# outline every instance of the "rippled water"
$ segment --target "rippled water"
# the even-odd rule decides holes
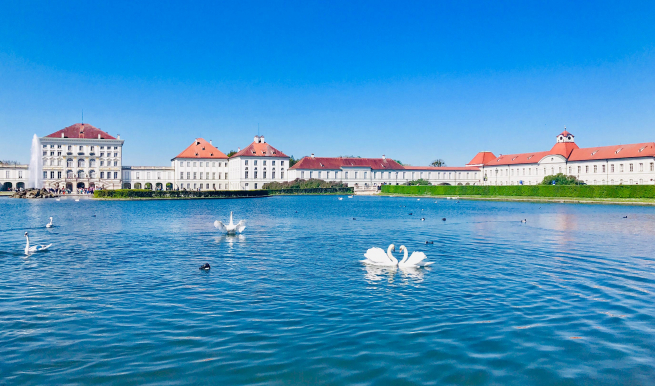
[[[616,206],[483,202],[380,197],[344,199],[306,196],[232,200],[194,200],[137,202],[0,200],[0,384],[236,384],[288,385],[333,384],[363,385],[412,384],[511,385],[652,385],[655,379],[655,208]],[[435,264],[429,269],[406,271],[364,267],[360,262],[367,248],[391,244],[425,252]],[[215,219],[226,220],[231,210],[249,223],[242,237],[228,238],[217,233],[212,224]],[[24,258],[24,232],[28,230],[33,243],[54,243],[50,251]],[[206,261],[213,266],[208,273],[197,268]],[[56,228],[45,229],[49,217],[53,215]]]

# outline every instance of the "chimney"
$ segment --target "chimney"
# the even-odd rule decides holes
[[[98,139],[101,139],[101,134],[98,134]]]
[[[312,159],[316,158],[314,157],[314,153],[312,153],[311,156]]]
[[[260,141],[261,143],[265,143],[265,138],[262,134],[262,136],[260,136]]]
[[[212,140],[210,139],[209,143],[210,141],[210,145],[212,145]]]
[[[260,142],[259,140],[259,136],[255,136],[254,139],[254,143],[258,143]]]
[[[386,156],[384,155],[382,155],[382,159],[385,160],[386,160]]]
[[[117,139],[120,139],[120,134],[117,134]]]
[[[61,138],[64,138],[64,133],[62,133],[61,136]]]
[[[240,152],[241,149],[240,148],[239,146],[237,152]]]

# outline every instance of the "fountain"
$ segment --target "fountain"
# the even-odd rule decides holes
[[[28,188],[37,189],[41,189],[43,186],[42,165],[41,148],[40,140],[35,133],[32,140],[31,155],[29,167],[29,173]]]

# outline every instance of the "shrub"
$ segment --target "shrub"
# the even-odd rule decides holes
[[[418,179],[416,180],[410,181],[405,184],[412,187],[414,185],[427,186],[432,184],[428,181],[424,179]]]
[[[307,180],[299,179],[295,179],[294,181],[284,182],[274,182],[265,184],[261,187],[264,189],[271,190],[296,189],[305,189],[328,188],[345,188],[348,186],[346,184],[339,182],[331,182],[318,179],[311,179]]]
[[[546,176],[541,183],[543,185],[585,185],[585,183],[579,180],[574,176],[568,176],[562,173],[557,173],[559,174]]]

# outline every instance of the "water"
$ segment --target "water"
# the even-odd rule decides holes
[[[42,164],[43,164],[42,155],[42,150],[39,138],[35,133],[32,140],[29,168],[28,188],[36,188],[40,189],[43,187]]]
[[[114,202],[1,199],[0,211],[0,385],[94,384],[348,385],[429,384],[448,385],[651,385],[655,377],[655,289],[653,248],[655,208],[645,207],[484,202],[400,198],[272,197],[263,199]],[[359,263],[369,246],[385,247],[391,242],[425,252],[435,264],[429,269],[412,271],[366,268]],[[249,222],[242,238],[221,237],[211,225],[216,218],[226,222],[230,213]],[[51,251],[24,258],[24,232],[28,229],[33,243],[54,243]],[[204,273],[197,268],[208,261],[212,270]],[[52,215],[56,228],[44,228]]]

